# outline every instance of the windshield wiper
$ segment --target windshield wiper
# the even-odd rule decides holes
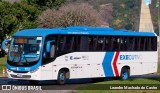
[[[24,57],[24,58],[26,62],[27,64],[28,62],[25,56]]]
[[[18,53],[20,54],[20,59],[19,59],[19,62],[21,61],[23,50],[24,49],[24,44],[22,46],[21,50]],[[25,59],[25,60],[27,60]],[[25,57],[24,57],[25,58]]]
[[[13,62],[15,58],[15,57],[19,57],[19,61],[18,62],[22,61],[21,60],[21,56],[23,52],[24,44],[21,49],[19,49],[21,50],[17,52],[12,61]],[[13,51],[15,51],[17,49],[15,48]],[[15,47],[15,46],[14,45],[14,47]]]
[[[14,57],[12,61],[10,62],[13,62],[16,56],[17,57],[19,53],[18,51],[15,56],[14,54]],[[14,50],[13,51],[17,50],[16,49],[14,45]],[[18,54],[17,55],[17,53],[18,53]]]

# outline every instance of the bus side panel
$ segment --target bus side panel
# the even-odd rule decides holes
[[[146,52],[144,53],[143,53],[145,57],[143,57],[143,60],[145,61],[142,62],[143,74],[153,73],[157,72],[158,60],[158,53],[156,52]]]
[[[121,52],[119,53],[119,57],[116,65],[117,65],[119,75],[120,75],[122,67],[127,66],[131,67],[130,68],[130,75],[141,75],[146,74],[153,73],[157,72],[157,65],[158,61],[157,56],[158,58],[157,53],[158,52],[145,52],[141,51],[143,52]]]
[[[70,78],[84,78],[99,77],[103,77],[105,76],[104,73],[102,66],[102,64],[105,54],[105,52],[73,52],[75,53],[71,53],[61,56],[57,57],[56,59],[53,63],[53,65],[57,65],[57,69],[61,70],[59,69],[63,68],[68,68],[70,72]],[[54,66],[53,69],[55,70]],[[56,77],[55,75],[54,78]]]
[[[53,66],[56,65],[56,67],[53,67],[53,79],[57,79],[58,71],[62,68],[68,68],[70,72],[70,78],[84,78],[103,77],[107,77],[120,76],[121,71],[122,67],[127,66],[131,67],[130,68],[130,75],[141,75],[151,73],[153,73],[157,71],[157,52],[73,52],[75,53],[71,53],[61,56],[57,57],[55,61],[53,62]]]
[[[41,80],[52,80],[53,78],[53,70],[52,66],[53,62],[52,62],[48,64],[46,64],[41,66]]]
[[[103,69],[105,77],[113,77],[114,76],[113,65],[113,61],[115,54],[115,52],[106,52],[102,63],[102,67],[101,68]]]

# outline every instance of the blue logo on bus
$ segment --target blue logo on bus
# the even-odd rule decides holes
[[[142,56],[140,55],[120,55],[120,60],[138,60],[142,59]]]

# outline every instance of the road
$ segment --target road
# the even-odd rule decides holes
[[[57,86],[56,81],[42,81],[37,84],[43,87],[42,88],[42,89],[47,90],[74,90],[78,87],[83,86],[81,85],[86,85],[92,83],[92,80],[90,79],[75,79],[73,80],[67,80],[67,84],[63,85],[58,85]],[[9,79],[5,77],[4,78],[0,78],[0,85],[23,85],[21,86],[26,85],[30,85],[28,86],[32,85],[27,81],[25,80],[21,80]]]
[[[78,87],[92,83],[92,80],[90,79],[77,79],[73,80],[69,80],[68,79],[67,84],[63,85],[58,85],[57,86],[56,81],[43,81],[39,82],[39,84],[37,86],[41,86],[42,88],[42,90],[38,91],[34,91],[34,93],[75,93],[75,89]],[[5,77],[0,77],[0,85],[5,85],[20,86],[35,86],[37,85],[31,85],[28,81],[22,80],[17,80],[9,79]],[[23,93],[21,92],[26,93],[33,93],[33,91],[18,91],[20,90],[8,91],[4,90],[2,91],[1,89],[0,93]],[[0,86],[1,88],[0,89],[3,87],[1,86]]]
[[[42,86],[42,90],[55,90],[53,91],[57,90],[55,91],[60,90],[64,90],[66,91],[61,93],[67,93],[71,90],[74,90],[79,87],[82,86],[93,83],[91,79],[75,79],[73,80],[69,80],[68,79],[67,84],[63,85],[58,85],[57,86],[56,81],[43,81],[39,82],[39,84],[37,85]],[[34,86],[36,85],[32,85],[27,81],[23,80],[19,80],[11,79],[5,77],[1,77],[0,80],[0,85],[8,85],[23,86]],[[136,76],[132,76],[131,79],[136,78],[154,78],[152,79],[156,78],[160,78],[160,74],[147,74],[149,75]],[[114,80],[112,79],[105,79],[108,80]]]

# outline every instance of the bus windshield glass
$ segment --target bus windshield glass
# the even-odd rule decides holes
[[[29,64],[33,62],[38,61],[40,57],[40,53],[42,40],[42,37],[14,37],[11,42],[11,43],[8,55],[8,60],[10,64],[15,64],[20,63],[22,66],[25,62],[25,66],[27,62],[28,65]]]

